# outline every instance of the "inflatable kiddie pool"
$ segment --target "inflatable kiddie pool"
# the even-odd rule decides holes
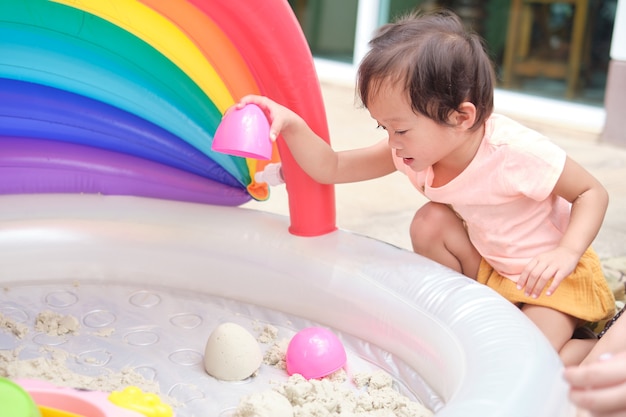
[[[252,321],[275,324],[285,336],[314,323],[337,330],[349,352],[349,365],[359,358],[386,370],[410,392],[442,416],[567,416],[566,392],[558,359],[540,333],[511,305],[499,299],[489,289],[407,251],[371,239],[340,230],[317,237],[302,238],[289,233],[287,218],[253,210],[129,197],[78,195],[70,196],[37,195],[0,197],[0,279],[5,290],[0,297],[0,311],[28,322],[40,310],[49,309],[81,318],[85,338],[101,327],[115,326],[117,332],[97,344],[85,340],[80,346],[59,344],[60,348],[76,347],[79,358],[87,351],[116,371],[127,365],[154,369],[164,393],[184,398],[179,382],[204,388],[202,395],[191,389],[190,411],[197,404],[208,415],[218,415],[251,389],[262,390],[264,385],[213,383],[199,364],[204,345],[215,323],[234,320],[249,328]],[[12,349],[24,342],[2,339],[2,349]],[[172,324],[184,316],[191,325],[179,327]],[[147,321],[135,320],[138,314],[148,315]],[[259,378],[268,378],[265,370]]]
[[[39,311],[48,309],[79,317],[82,329],[77,337],[51,337],[33,332],[21,340],[0,331],[0,350],[21,349],[23,356],[39,356],[41,347],[58,347],[74,353],[78,370],[95,374],[131,366],[158,382],[163,392],[183,403],[176,415],[228,415],[244,394],[269,387],[272,378],[286,378],[283,372],[262,368],[259,376],[240,383],[225,383],[208,377],[201,366],[203,348],[212,327],[224,321],[236,321],[253,328],[268,322],[286,337],[312,323],[332,328],[348,348],[348,373],[364,368],[383,369],[391,374],[400,390],[443,416],[570,416],[560,361],[538,330],[515,308],[487,288],[415,254],[372,239],[335,229],[333,187],[318,185],[297,169],[280,140],[273,161],[281,160],[289,194],[290,217],[235,207],[252,198],[268,198],[267,185],[254,183],[254,173],[264,168],[262,162],[212,153],[209,146],[222,113],[242,95],[252,92],[264,93],[296,109],[324,138],[328,136],[321,97],[308,48],[286,2],[174,1],[66,1],[29,0],[22,2],[0,1],[0,209],[0,313],[28,324]],[[115,328],[111,337],[96,337],[98,329]]]

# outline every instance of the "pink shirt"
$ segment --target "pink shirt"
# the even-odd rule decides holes
[[[470,240],[484,259],[502,275],[516,282],[525,266],[533,257],[558,245],[569,222],[570,202],[551,194],[564,168],[566,153],[544,136],[502,115],[492,115],[486,123],[485,135],[474,159],[462,173],[442,187],[431,187],[433,176],[432,166],[421,172],[414,172],[394,156],[396,168],[407,175],[413,184],[431,201],[448,204],[465,220]]]

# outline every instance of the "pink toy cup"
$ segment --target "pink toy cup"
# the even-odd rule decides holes
[[[335,334],[329,330],[321,327],[310,327],[299,331],[291,340],[288,346],[286,354],[286,365],[288,374],[291,375],[297,373],[308,379],[315,379],[322,378],[329,375],[345,366],[347,358],[344,346]]]
[[[270,126],[264,113],[257,105],[252,104],[248,104],[240,109],[234,109],[227,113],[219,125],[213,138],[212,149],[218,152],[242,157],[246,157],[265,160],[270,160],[272,153],[272,143],[269,137]]]

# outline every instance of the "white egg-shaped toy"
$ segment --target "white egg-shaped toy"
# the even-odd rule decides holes
[[[204,359],[204,366],[208,374],[218,379],[226,381],[241,381],[253,375],[259,368],[262,362],[263,356],[259,344],[252,334],[247,329],[237,324],[228,322],[220,325],[211,333],[206,345]]]

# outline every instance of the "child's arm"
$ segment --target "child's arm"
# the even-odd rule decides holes
[[[553,192],[572,203],[569,224],[558,247],[531,260],[521,275],[518,284],[518,288],[524,288],[527,295],[539,296],[541,292],[549,280],[555,278],[545,294],[549,295],[554,292],[562,280],[573,272],[580,258],[595,238],[602,224],[608,204],[608,194],[604,187],[586,170],[568,157],[563,170]]]
[[[395,171],[391,152],[386,139],[366,148],[337,152],[333,150],[329,144],[312,131],[302,118],[294,112],[266,97],[249,95],[243,98],[236,106],[241,108],[246,104],[253,103],[259,106],[265,113],[270,123],[270,136],[273,141],[280,135],[285,141],[293,157],[302,169],[317,182],[327,184],[355,182],[376,178],[389,174]]]

